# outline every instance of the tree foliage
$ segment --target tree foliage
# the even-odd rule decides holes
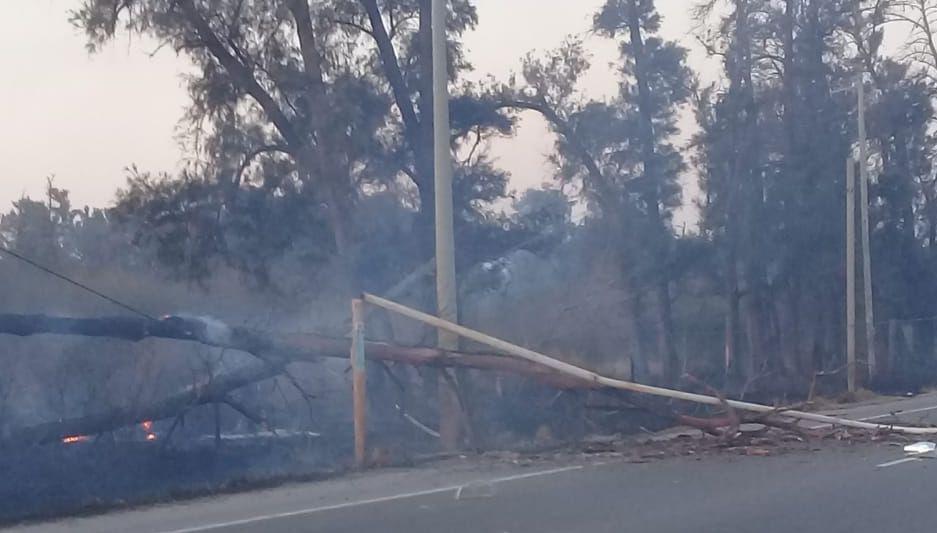
[[[367,191],[391,188],[402,191],[401,204],[412,205],[432,221],[432,157],[423,141],[431,130],[428,35],[429,2],[409,0],[336,0],[310,3],[305,0],[87,0],[73,15],[74,23],[86,32],[91,50],[97,49],[121,31],[148,35],[193,61],[197,72],[187,78],[191,102],[185,118],[194,163],[179,177],[131,181],[118,209],[127,216],[176,209],[158,216],[189,220],[173,229],[172,239],[156,232],[147,239],[191,243],[190,260],[194,276],[206,273],[206,261],[220,252],[233,252],[224,257],[262,275],[266,247],[276,251],[295,241],[301,228],[309,228],[302,238],[317,242],[314,256],[351,254],[357,229],[351,218],[356,203]],[[510,122],[467,87],[453,104],[454,147],[510,129]],[[458,173],[464,182],[456,197],[464,214],[505,195],[505,176],[491,167],[480,152]],[[464,0],[450,4],[452,81],[471,66],[465,61],[458,37],[478,22],[474,7]],[[183,250],[161,247],[161,258],[178,264]],[[139,220],[137,232],[156,231],[151,220]],[[330,244],[320,241],[323,222],[333,236]],[[258,258],[250,258],[246,249],[260,247]],[[192,206],[193,195],[202,198]]]

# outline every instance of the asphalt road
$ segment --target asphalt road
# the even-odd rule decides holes
[[[508,533],[628,532],[799,533],[931,533],[937,530],[937,461],[928,459],[906,460],[900,446],[862,444],[833,446],[817,451],[766,457],[717,456],[673,459],[639,465],[615,460],[519,467],[466,461],[419,469],[376,472],[326,482],[283,487],[277,489],[17,528],[20,532],[61,531],[171,533],[220,532],[279,532]],[[856,418],[889,420],[891,411],[904,410],[903,421],[937,420],[937,396],[929,395],[892,404],[855,407],[846,412]]]

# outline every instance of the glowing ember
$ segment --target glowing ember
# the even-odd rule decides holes
[[[153,441],[157,440],[157,435],[153,431],[153,422],[150,420],[144,420],[140,425],[142,429],[145,433],[145,441]]]
[[[75,436],[68,436],[63,438],[62,441],[65,444],[71,444],[88,441],[90,437],[82,435],[77,435]]]

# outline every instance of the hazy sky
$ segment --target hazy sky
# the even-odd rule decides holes
[[[0,210],[6,210],[10,202],[26,194],[40,195],[47,176],[54,175],[57,184],[70,190],[75,204],[105,205],[111,202],[115,189],[124,182],[124,168],[132,164],[151,171],[175,171],[182,155],[175,138],[176,125],[187,99],[180,78],[189,65],[168,49],[151,56],[155,43],[122,37],[99,54],[89,55],[84,48],[85,40],[68,22],[68,10],[80,4],[80,0],[0,0],[0,20],[6,22],[0,36],[0,70],[5,76],[0,88]],[[502,78],[519,67],[521,57],[530,50],[555,48],[570,34],[585,36],[592,16],[603,0],[477,0],[480,22],[478,30],[466,37],[467,50],[480,78],[490,73]],[[539,119],[527,116],[517,138],[497,143],[493,148],[500,165],[513,173],[515,189],[538,185],[550,177],[544,158],[554,142]],[[658,0],[667,37],[684,40],[693,50],[694,67],[712,68],[688,36],[692,28],[688,11],[694,0]],[[595,66],[584,84],[591,95],[602,95],[614,90],[615,72],[609,65],[617,56],[614,43],[595,38],[587,40]]]

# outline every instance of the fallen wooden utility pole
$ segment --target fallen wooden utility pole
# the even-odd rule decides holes
[[[734,408],[751,412],[782,415],[789,418],[812,421],[832,425],[879,431],[887,431],[919,435],[937,435],[937,427],[933,428],[900,426],[877,424],[794,410],[779,411],[776,407],[734,400],[725,400],[715,397],[635,383],[607,377],[569,363],[564,362],[534,351],[436,317],[383,298],[368,294],[362,297],[367,303],[386,309],[426,324],[483,344],[525,360],[592,384],[597,387],[615,389],[716,406],[726,404]]]

